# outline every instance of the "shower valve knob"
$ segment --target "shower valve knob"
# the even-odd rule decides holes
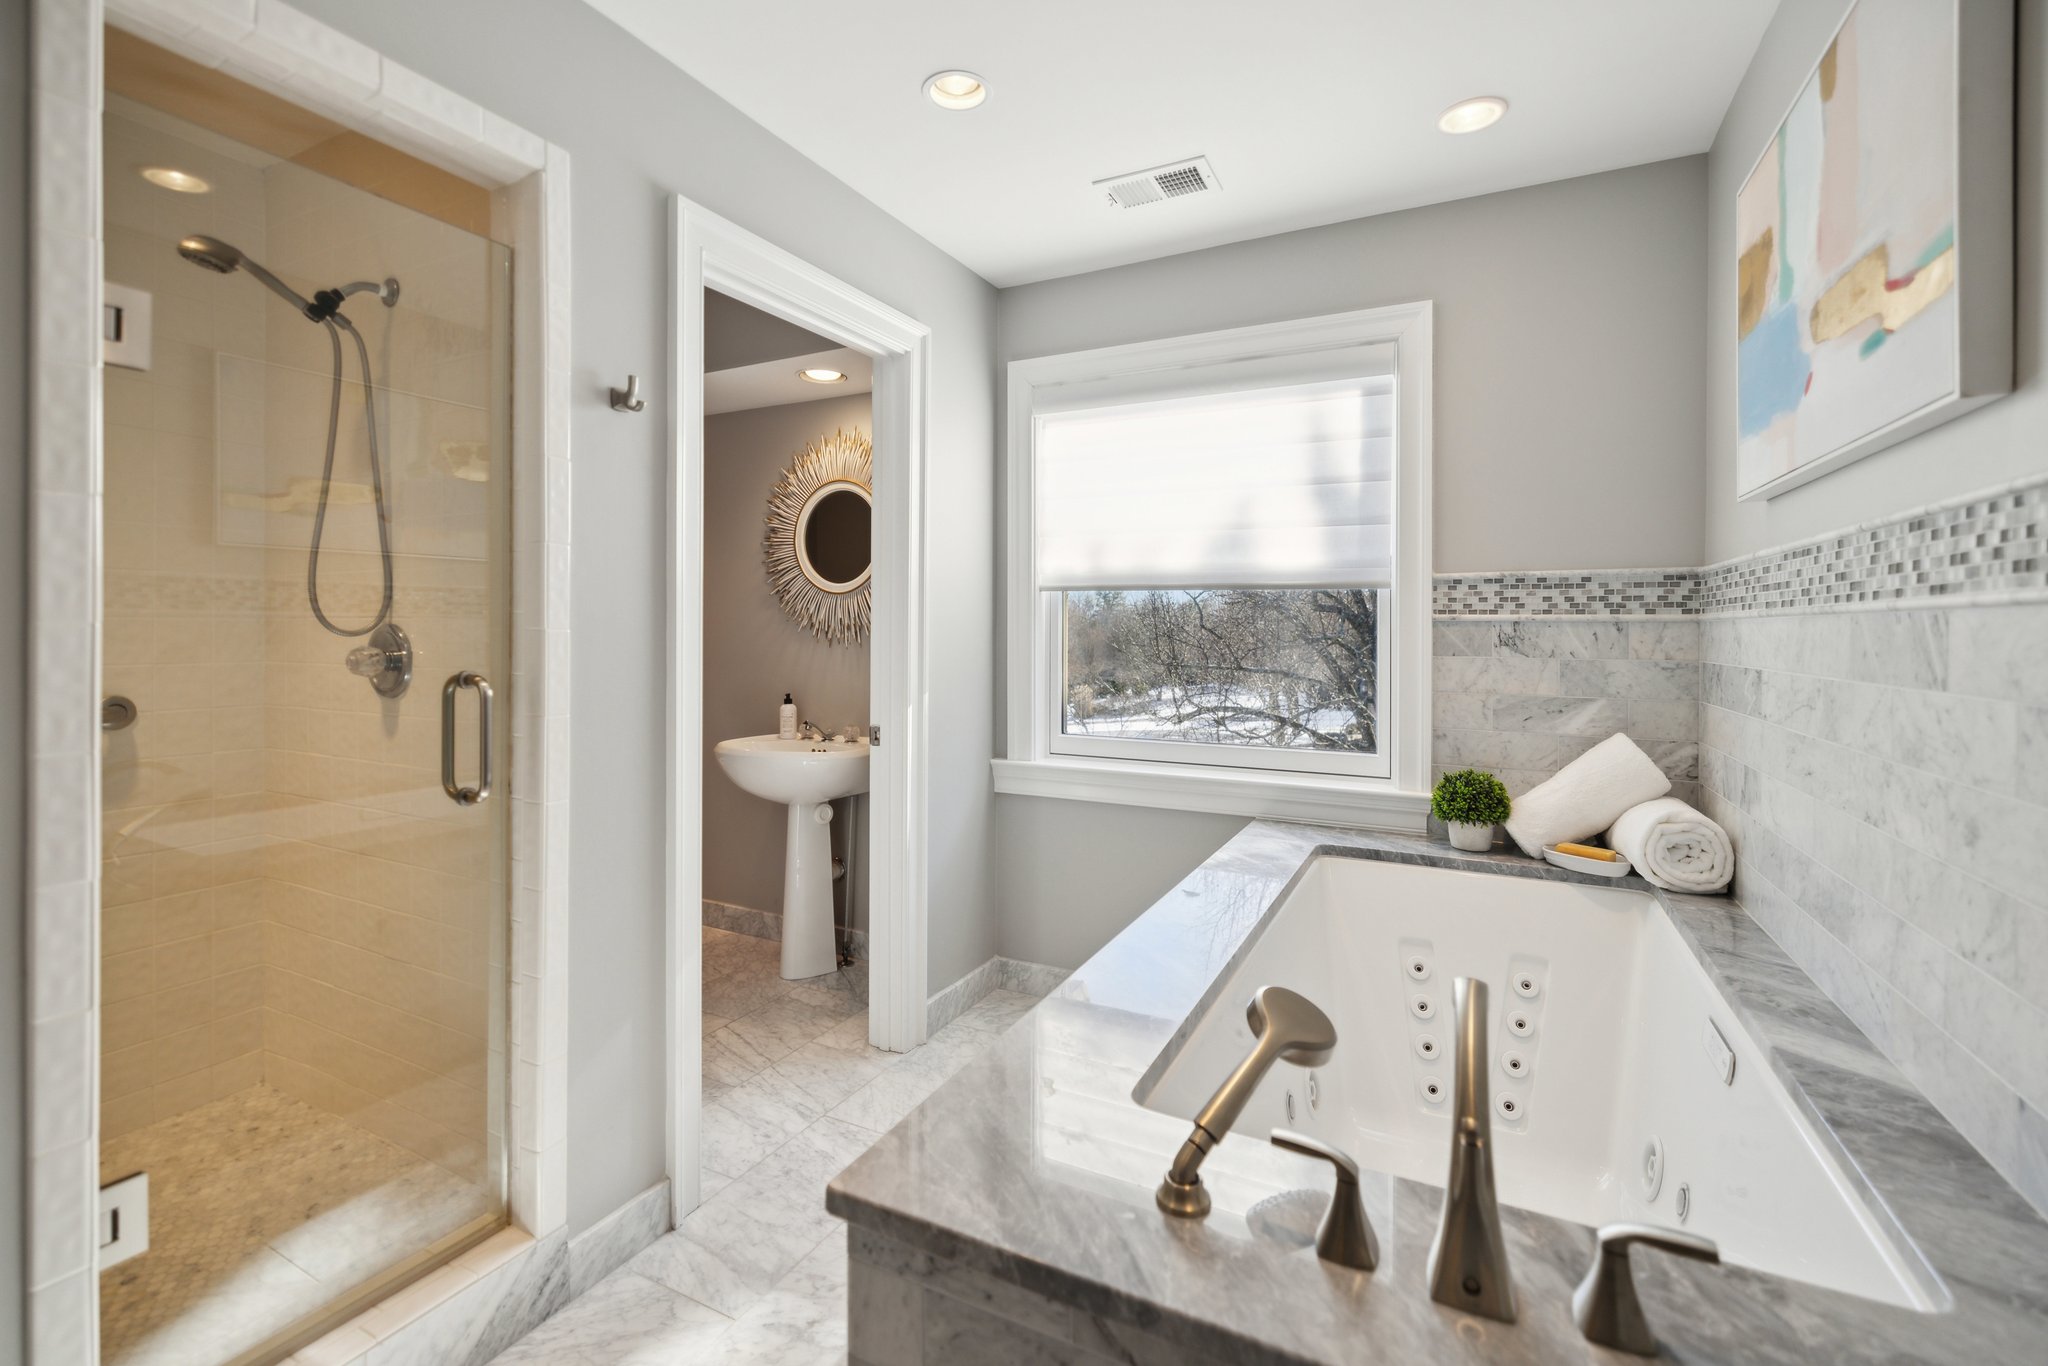
[[[406,692],[412,676],[413,653],[409,638],[402,629],[387,621],[378,626],[367,643],[349,651],[344,660],[345,666],[351,674],[368,680],[375,691],[385,699],[396,699]]]
[[[364,645],[350,651],[345,660],[346,665],[350,672],[360,677],[375,678],[396,665],[389,651],[374,646]]]

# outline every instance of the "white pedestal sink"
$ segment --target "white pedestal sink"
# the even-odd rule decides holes
[[[833,814],[831,800],[867,791],[870,746],[864,741],[784,740],[771,735],[724,739],[713,750],[727,777],[749,794],[788,805],[783,901],[781,976],[799,980],[832,972],[837,968],[829,829]]]

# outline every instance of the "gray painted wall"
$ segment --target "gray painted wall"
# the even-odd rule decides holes
[[[1435,301],[1435,566],[1438,572],[1696,565],[1705,348],[1697,320],[1706,241],[1705,159],[1691,157],[1270,237],[1002,291],[998,361],[1421,299]],[[1600,514],[1589,518],[1587,498],[1597,492]]]
[[[1003,291],[997,361],[1426,298],[1436,302],[1435,560],[1438,571],[1692,565],[1699,562],[1705,338],[1697,316],[1704,277],[1705,158],[1692,157],[1261,239]],[[1232,818],[1001,796],[1001,952],[1022,959],[1074,967],[1245,823]],[[1587,517],[1588,497],[1597,494],[1603,515]]]
[[[1707,325],[1709,334],[1705,554],[1710,563],[1773,547],[2038,473],[2045,464],[2042,434],[2048,427],[2048,389],[2040,374],[2048,340],[2048,311],[2044,311],[2044,272],[2048,272],[2048,245],[2043,229],[2048,203],[2048,99],[2044,99],[2044,76],[2048,76],[2048,6],[2029,0],[2019,4],[2016,220],[2016,391],[2008,397],[1766,502],[1735,502],[1736,298],[1733,203],[1743,180],[1849,7],[1849,0],[1783,0],[1718,131],[1708,159]]]
[[[21,793],[23,780],[25,648],[27,443],[24,376],[27,333],[26,271],[0,269],[0,719],[0,792]],[[23,802],[12,801],[0,813],[0,1359],[18,1359],[24,1349],[23,1297],[25,1262],[23,1038],[27,994],[23,955]],[[0,261],[21,262],[27,241],[28,0],[0,0]]]
[[[830,730],[869,723],[869,651],[866,645],[831,645],[796,624],[783,610],[764,574],[762,540],[766,502],[777,480],[805,444],[841,429],[870,435],[870,396],[864,394],[716,416],[706,420],[704,762],[704,895],[711,899],[767,911],[780,912],[787,807],[746,794],[731,784],[712,755],[712,745],[728,737],[775,733],[781,696],[794,693],[801,717]],[[843,808],[832,833],[839,850],[846,827]]]
[[[572,156],[574,530],[570,987],[570,1226],[578,1232],[663,1176],[664,715],[665,561],[669,414],[660,384],[639,416],[611,412],[606,392],[629,371],[659,376],[668,365],[669,196],[679,192],[889,303],[932,328],[931,619],[933,638],[929,977],[935,986],[953,981],[994,952],[990,778],[992,673],[993,289],[586,6],[549,0],[296,0],[304,10],[564,148]]]

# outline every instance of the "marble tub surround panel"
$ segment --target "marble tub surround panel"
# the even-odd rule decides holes
[[[1321,1268],[1308,1252],[1280,1253],[1216,1216],[1196,1226],[1161,1217],[1150,1203],[1158,1166],[1185,1135],[1185,1122],[1139,1108],[1130,1092],[1237,956],[1310,856],[1379,858],[1556,880],[1588,880],[1508,854],[1461,854],[1420,838],[1254,822],[1145,913],[1008,1034],[831,1183],[827,1205],[858,1229],[1187,1351],[1250,1362],[1585,1360],[1589,1351],[1569,1323],[1569,1292],[1591,1258],[1592,1230],[1518,1210],[1504,1210],[1522,1316],[1513,1328],[1461,1320],[1429,1302],[1423,1267],[1441,1192],[1374,1175],[1365,1192],[1387,1256],[1371,1278]],[[1770,1362],[2019,1359],[2048,1336],[2048,1226],[1746,913],[1731,900],[1658,894],[1633,877],[1623,883],[1654,894],[1780,1076],[1858,1176],[1882,1198],[1953,1297],[1953,1312],[1925,1315],[1732,1267],[1703,1267],[1650,1254],[1637,1258],[1636,1280],[1654,1328],[1679,1358]],[[1225,1141],[1205,1168],[1220,1191],[1247,1150]],[[1327,1189],[1323,1164],[1279,1154],[1299,1166],[1300,1187]],[[1053,1112],[1086,1117],[1057,1124]]]
[[[1703,627],[1702,772],[1705,810],[1728,830],[1738,849],[1737,896],[1798,963],[2035,1206],[2048,1211],[2048,839],[2048,603],[2015,603],[1789,616],[1708,618]]]
[[[854,1366],[947,1366],[951,1363],[1025,1360],[1062,1366],[1126,1366],[1134,1362],[1181,1366],[1221,1366],[1229,1357],[1214,1356],[1024,1288],[861,1227],[853,1227],[847,1236],[848,1361]]]
[[[1433,625],[1432,783],[1447,770],[1472,767],[1496,773],[1514,797],[1533,788],[1600,741],[1618,732],[1630,735],[1673,781],[1673,796],[1696,800],[1700,623],[1691,617],[1436,618]]]

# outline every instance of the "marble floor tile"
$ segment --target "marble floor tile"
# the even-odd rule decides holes
[[[870,1047],[864,993],[849,989],[857,975],[845,972],[797,983],[782,982],[773,944],[706,929],[705,1082],[701,1204],[679,1225],[501,1357],[503,1366],[716,1362],[733,1366],[835,1366],[847,1359],[845,1226],[824,1210],[824,1187],[878,1138],[1028,1011],[1036,997],[993,990],[911,1053],[893,1054]]]
[[[734,1324],[728,1317],[628,1268],[609,1275],[495,1359],[495,1366],[673,1366],[682,1362],[724,1360],[718,1345]]]
[[[770,1290],[829,1234],[831,1218],[823,1209],[822,1186],[814,1193],[761,1188],[741,1180],[729,1185],[686,1217],[678,1228],[644,1249],[627,1268],[729,1315],[737,1315]]]
[[[770,1062],[779,1060],[822,1035],[848,1018],[849,1012],[840,1006],[786,996],[733,1021],[720,1032]],[[843,1003],[845,998],[834,996],[834,1001]]]
[[[772,1071],[799,1088],[823,1109],[829,1109],[890,1068],[903,1056],[871,1047],[863,1040],[856,1046],[843,1046],[828,1035],[811,1041],[774,1064]]]
[[[830,1116],[878,1134],[893,1127],[941,1086],[967,1059],[963,1057],[957,1059],[926,1054],[933,1045],[928,1043],[924,1049],[911,1053],[827,1111]]]
[[[729,1025],[715,1033],[705,1036],[703,1043],[702,1075],[706,1086],[729,1088],[749,1080],[776,1060],[763,1054],[743,1037],[734,1033]]]
[[[768,1070],[732,1088],[704,1108],[700,1149],[704,1164],[729,1176],[743,1174],[822,1114],[825,1110],[794,1083]]]
[[[768,1293],[743,1312],[719,1343],[719,1360],[729,1366],[834,1366],[847,1360],[847,1261],[843,1230],[829,1236]]]

